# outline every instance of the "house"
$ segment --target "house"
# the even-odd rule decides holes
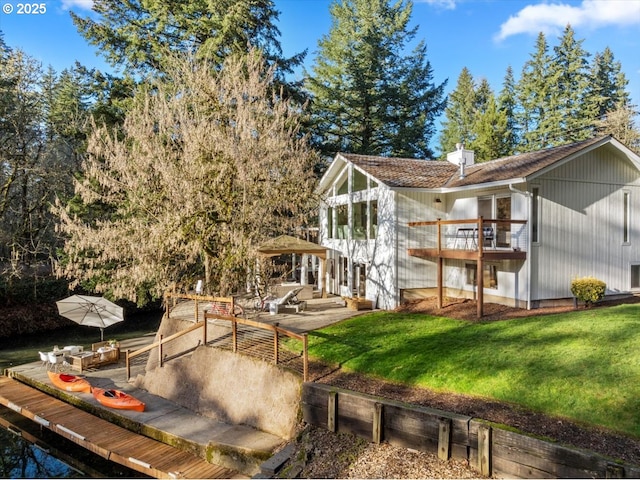
[[[640,222],[635,220],[640,212],[640,157],[611,136],[605,136],[553,148],[503,158],[483,163],[474,163],[473,153],[461,147],[444,162],[338,153],[318,184],[323,197],[319,220],[320,226],[319,241],[327,250],[326,272],[322,275],[327,292],[348,297],[363,297],[373,301],[378,308],[393,309],[406,299],[437,295],[470,298],[524,308],[534,308],[572,299],[570,283],[576,277],[593,276],[607,283],[607,295],[626,294],[640,290]]]

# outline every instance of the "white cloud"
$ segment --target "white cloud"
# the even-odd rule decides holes
[[[501,25],[499,33],[495,35],[496,40],[503,40],[509,36],[523,33],[534,34],[541,32],[546,34],[561,31],[568,23],[573,27],[584,27],[595,29],[610,26],[619,26],[640,25],[640,0],[583,0],[581,4],[576,6],[560,3],[545,3],[534,5],[528,5]]]
[[[456,5],[456,0],[415,0],[415,3],[426,3],[433,6],[443,8],[448,10],[452,10],[455,9]]]
[[[81,9],[87,10],[91,10],[93,6],[93,0],[62,0],[62,7],[65,11],[75,7]]]

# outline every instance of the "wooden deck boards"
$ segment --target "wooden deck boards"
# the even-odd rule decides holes
[[[33,388],[4,376],[0,376],[0,403],[39,423],[48,422],[48,428],[70,440],[110,460],[140,472],[159,478],[229,478],[238,474],[232,470],[212,464],[190,453],[135,433],[108,422]]]

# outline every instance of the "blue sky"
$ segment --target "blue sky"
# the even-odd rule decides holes
[[[533,52],[537,32],[544,31],[551,47],[555,46],[566,24],[571,24],[578,39],[584,39],[583,47],[592,54],[603,51],[608,45],[621,65],[629,83],[629,88],[634,104],[640,104],[640,0],[566,0],[562,1],[516,0],[414,0],[412,23],[419,26],[417,38],[426,42],[435,82],[439,84],[448,78],[447,92],[454,88],[462,68],[466,66],[476,79],[487,78],[496,93],[500,90],[507,67],[512,66],[517,81],[523,65]],[[71,66],[76,59],[86,66],[106,70],[110,69],[92,46],[88,45],[77,32],[69,16],[70,9],[80,14],[88,14],[92,0],[61,0],[43,1],[47,12],[39,14],[18,14],[19,2],[12,0],[1,0],[0,29],[8,46],[19,48],[58,71]],[[289,55],[308,49],[307,68],[312,65],[319,38],[329,32],[331,21],[329,10],[330,0],[275,0],[276,8],[281,12],[278,25],[285,54]]]

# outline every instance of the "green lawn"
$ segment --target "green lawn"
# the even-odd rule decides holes
[[[443,391],[454,392],[519,404],[537,411],[615,430],[640,437],[640,304],[630,304],[576,311],[562,314],[486,323],[474,323],[426,315],[378,312],[357,317],[322,330],[309,333],[309,350],[312,357],[340,365],[344,368],[407,384]]]

